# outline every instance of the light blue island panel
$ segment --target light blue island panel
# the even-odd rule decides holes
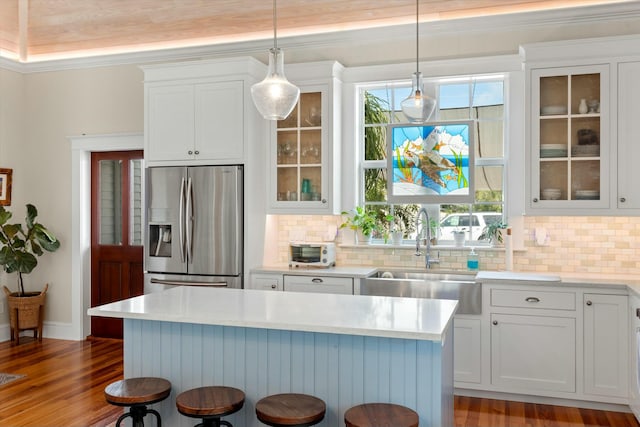
[[[337,334],[209,325],[124,318],[124,361],[125,377],[156,376],[168,379],[172,384],[171,398],[153,406],[161,412],[163,425],[189,427],[197,424],[196,420],[180,415],[175,406],[175,398],[181,392],[191,388],[209,385],[224,385],[240,388],[247,396],[242,411],[226,418],[236,427],[262,426],[255,417],[255,403],[264,396],[286,392],[305,393],[319,397],[327,403],[326,419],[317,426],[333,427],[344,426],[344,413],[350,406],[368,402],[388,402],[404,405],[419,412],[421,427],[453,427],[453,328],[439,341]]]

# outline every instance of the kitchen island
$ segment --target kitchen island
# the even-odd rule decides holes
[[[226,385],[242,389],[246,395],[244,409],[228,418],[235,426],[261,426],[255,417],[254,403],[266,395],[287,392],[307,393],[323,399],[327,405],[327,414],[320,426],[344,426],[343,413],[351,406],[366,402],[389,402],[402,404],[419,412],[421,427],[453,426],[453,319],[457,301],[401,298],[227,289],[183,286],[89,309],[88,315],[124,318],[124,377],[157,376],[168,379],[173,385],[171,398],[154,406],[162,413],[163,424],[175,426],[192,426],[194,421],[180,415],[175,408],[175,397],[184,390],[205,385]]]

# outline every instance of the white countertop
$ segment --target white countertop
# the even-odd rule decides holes
[[[279,264],[281,265],[262,266],[251,269],[251,273],[269,273],[290,274],[310,276],[327,276],[360,278],[367,277],[375,273],[378,269],[378,267],[368,266],[337,266],[328,268],[310,267],[306,267],[302,266],[298,267],[291,267],[287,264]]]
[[[425,299],[286,292],[181,286],[157,293],[149,294],[88,309],[88,315],[120,318],[215,325],[329,333],[437,341],[441,341],[452,322],[458,301]]]

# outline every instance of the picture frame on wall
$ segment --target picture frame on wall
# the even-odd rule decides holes
[[[12,169],[0,168],[0,206],[11,206],[11,198],[12,176]]]

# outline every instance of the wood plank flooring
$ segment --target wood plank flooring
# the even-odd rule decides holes
[[[19,346],[12,346],[9,341],[0,343],[0,372],[26,374],[25,378],[0,386],[0,427],[103,427],[112,425],[123,409],[107,404],[104,399],[103,390],[107,384],[122,378],[122,343],[118,340],[97,339],[81,342],[45,339],[41,343],[26,337]],[[632,414],[496,400],[472,398],[456,396],[455,401],[455,427],[640,427]]]

